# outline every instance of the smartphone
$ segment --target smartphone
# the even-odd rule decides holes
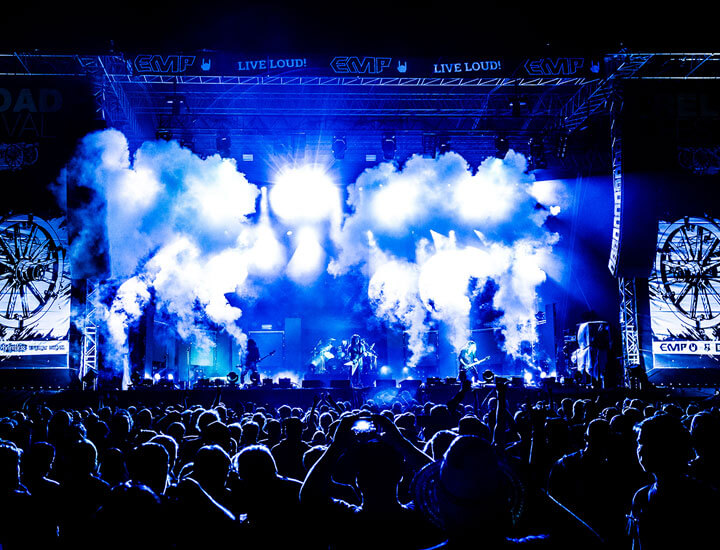
[[[359,419],[352,425],[351,430],[355,435],[357,437],[361,439],[370,439],[374,437],[377,433],[377,428],[373,421],[366,419]]]

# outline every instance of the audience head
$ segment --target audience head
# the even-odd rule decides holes
[[[53,445],[47,442],[39,441],[35,441],[30,447],[23,457],[23,472],[25,476],[32,477],[44,477],[50,472],[55,458],[55,449]]]
[[[274,459],[268,448],[263,445],[253,445],[244,448],[233,457],[233,467],[243,481],[252,484],[261,484],[277,477],[277,467]]]
[[[184,424],[180,422],[174,422],[169,424],[166,430],[167,435],[173,438],[179,445],[182,441],[185,436],[186,430]]]
[[[192,478],[199,483],[205,491],[214,496],[221,494],[225,487],[230,468],[231,460],[228,454],[223,448],[218,445],[202,446],[197,452],[194,458],[192,472]]]
[[[691,427],[691,432],[692,444],[698,455],[702,458],[709,457],[720,458],[720,420],[709,412],[702,412],[695,415],[692,420]]]
[[[679,419],[667,414],[658,414],[641,422],[637,429],[637,454],[640,464],[646,472],[653,474],[657,477],[676,477],[683,474],[687,468],[690,452],[690,435]]]
[[[127,467],[130,479],[136,483],[149,486],[157,494],[164,494],[167,484],[169,468],[169,454],[165,447],[159,443],[148,442],[140,445],[131,450],[127,457]]]
[[[20,468],[22,452],[14,443],[4,440],[0,440],[0,491],[14,490],[20,485]]]
[[[416,506],[434,523],[445,531],[452,541],[468,537],[476,539],[478,533],[483,533],[483,537],[492,540],[504,539],[518,514],[522,504],[522,489],[508,467],[499,457],[489,442],[474,436],[458,436],[449,447],[441,459],[426,466],[417,474],[413,483]]]
[[[68,473],[71,477],[80,478],[95,474],[97,470],[97,450],[94,444],[90,441],[86,439],[81,439],[72,444],[69,450],[67,465]]]

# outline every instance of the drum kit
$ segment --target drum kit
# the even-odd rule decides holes
[[[353,363],[350,358],[350,340],[339,340],[332,338],[319,340],[311,352],[311,359],[309,365],[309,374],[320,376],[328,376],[343,379],[349,377]],[[362,376],[369,376],[377,373],[377,354],[374,349],[374,344],[368,346],[363,338],[362,345],[363,353],[361,359],[360,371]]]

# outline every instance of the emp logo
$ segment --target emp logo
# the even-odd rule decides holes
[[[138,73],[162,73],[166,74],[171,73],[175,74],[184,72],[195,63],[196,56],[174,55],[139,55],[135,57],[134,65]]]
[[[347,74],[345,73],[364,74],[378,74],[391,65],[392,58],[380,57],[334,57],[330,64],[332,70],[336,73]]]
[[[576,74],[579,70],[583,68],[585,59],[581,58],[558,58],[554,59],[548,58],[532,59],[526,61],[524,66],[528,74],[535,76],[567,76]]]

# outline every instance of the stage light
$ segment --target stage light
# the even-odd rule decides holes
[[[407,375],[410,371],[409,367],[403,367],[402,372]]]
[[[156,373],[153,378],[154,378],[155,382],[157,382],[159,381],[161,377],[159,373]]]
[[[542,169],[547,167],[547,163],[545,158],[544,147],[542,137],[531,137],[528,143],[530,156],[529,157],[529,162],[532,169]]]
[[[533,376],[531,372],[527,371],[525,371],[524,376],[524,380],[526,384],[531,384],[533,380]]]
[[[444,136],[439,138],[438,153],[439,155],[443,155],[451,151],[451,146],[450,137]]]
[[[146,372],[144,376],[145,379],[152,379],[152,376],[150,374]]]
[[[181,106],[185,105],[185,100],[184,96],[177,94],[173,95],[165,96],[165,103],[171,107],[171,111],[172,115],[179,115]]]
[[[380,369],[380,374],[385,376],[391,374],[391,370],[389,366],[382,366]]]
[[[556,154],[559,159],[563,159],[566,157],[568,145],[568,134],[564,132],[559,135],[557,147]]]
[[[509,143],[506,137],[499,134],[495,139],[494,143],[496,151],[495,156],[498,158],[504,159],[507,154],[509,150]]]
[[[516,96],[509,99],[509,106],[511,110],[511,116],[519,116],[524,110],[527,106],[527,99],[523,96]]]
[[[344,159],[347,148],[347,142],[345,136],[334,136],[332,143],[332,152],[335,159],[339,160]]]
[[[482,378],[485,383],[492,383],[494,380],[495,376],[493,372],[491,370],[487,369],[482,374]]]
[[[226,377],[227,381],[230,386],[234,386],[238,383],[239,377],[237,373],[233,371],[232,371]]]
[[[161,140],[168,141],[172,140],[172,134],[170,130],[165,128],[158,128],[157,127],[155,137],[156,135],[156,140]]]
[[[393,160],[395,157],[397,147],[396,143],[396,139],[394,135],[385,135],[382,139],[381,146],[383,153],[383,159],[387,161]]]
[[[169,381],[173,381],[174,379],[174,375],[171,373],[168,374],[168,379]]]
[[[423,157],[428,158],[435,158],[437,151],[437,136],[433,134],[423,134],[422,139],[422,153]]]
[[[219,132],[216,138],[216,148],[221,157],[229,157],[232,143],[231,142],[231,138],[228,132]]]
[[[342,212],[341,200],[339,190],[325,170],[318,166],[312,165],[308,165],[296,168],[286,168],[277,175],[276,180],[269,193],[270,204],[274,213],[284,221],[291,224],[313,222],[318,222],[339,217]]]
[[[325,264],[325,252],[323,248],[320,244],[317,232],[312,227],[305,227],[300,230],[297,235],[297,247],[287,266],[287,272],[289,277],[295,281],[301,283],[305,283],[313,281],[323,269]]]

